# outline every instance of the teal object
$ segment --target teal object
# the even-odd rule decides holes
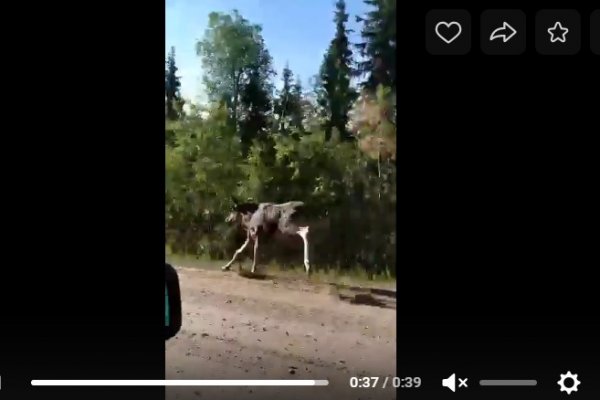
[[[164,326],[169,327],[170,325],[169,304],[169,299],[167,286],[165,284],[165,315],[166,319],[165,321],[166,325]]]

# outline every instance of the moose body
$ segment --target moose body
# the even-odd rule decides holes
[[[246,239],[242,246],[235,252],[232,258],[222,269],[227,271],[236,259],[252,241],[254,247],[252,269],[253,274],[256,268],[258,247],[260,243],[266,240],[271,240],[275,237],[288,238],[294,237],[297,235],[302,238],[304,246],[304,266],[308,275],[310,268],[308,253],[308,236],[309,228],[307,225],[301,226],[297,223],[299,212],[305,203],[298,201],[292,201],[285,203],[237,203],[234,199],[234,205],[233,210],[225,221],[230,222],[235,222],[244,230]]]

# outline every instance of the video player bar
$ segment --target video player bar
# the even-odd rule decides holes
[[[139,386],[234,386],[329,386],[329,380],[178,380],[173,380],[31,380],[31,386]]]

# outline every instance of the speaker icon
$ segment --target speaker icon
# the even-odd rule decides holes
[[[449,388],[453,392],[455,392],[456,382],[456,377],[454,373],[449,377],[447,378],[442,380],[442,386]]]

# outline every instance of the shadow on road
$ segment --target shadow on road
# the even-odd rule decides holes
[[[366,305],[383,308],[392,309],[396,309],[396,291],[387,289],[377,288],[369,288],[343,285],[332,283],[331,285],[337,294],[340,300],[353,304],[360,305]]]
[[[247,270],[242,269],[238,271],[238,275],[241,277],[250,279],[259,280],[274,280],[276,276],[258,272],[253,273]]]

